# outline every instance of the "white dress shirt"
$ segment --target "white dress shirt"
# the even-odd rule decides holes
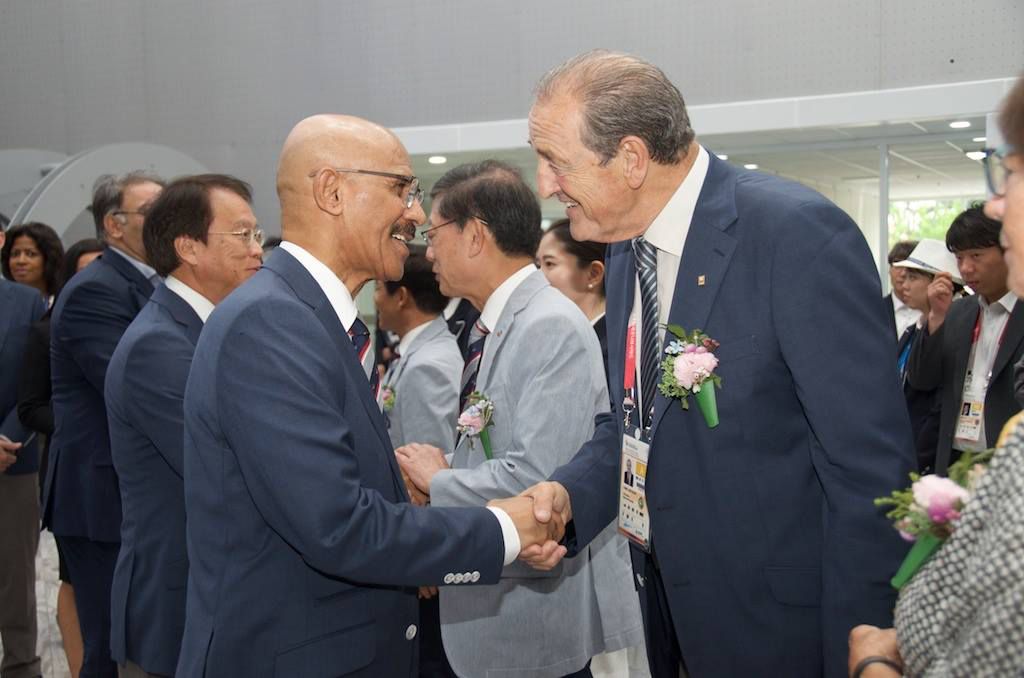
[[[185,301],[194,311],[204,324],[214,309],[214,304],[198,292],[172,275],[170,275],[163,281],[166,287]]]
[[[324,293],[339,319],[345,331],[349,331],[357,316],[357,309],[349,291],[333,271],[302,247],[288,241],[283,241],[280,247],[296,258],[313,278]],[[504,565],[508,565],[515,561],[521,549],[521,544],[515,524],[509,515],[504,510],[494,507],[487,507],[496,517],[501,527],[505,549]]]
[[[485,303],[480,316],[479,322],[489,331],[494,329],[504,309],[515,290],[533,273],[539,269],[531,262],[517,271],[510,276],[494,290]]]
[[[990,305],[982,296],[978,294],[978,301],[981,309],[980,318],[981,325],[977,341],[973,343],[968,371],[965,377],[964,392],[960,403],[962,408],[964,400],[963,396],[969,392],[983,401],[988,389],[991,373],[1006,325],[1018,298],[1011,291]],[[979,438],[977,441],[955,438],[953,445],[955,449],[967,451],[982,451],[988,448],[983,415],[982,415]]]
[[[892,303],[896,329],[896,337],[899,341],[906,329],[919,322],[923,313],[908,306],[893,292],[890,296]]]
[[[678,271],[684,246],[696,206],[710,163],[708,152],[700,145],[696,160],[688,173],[668,202],[642,236],[657,249],[657,278],[659,314],[659,344],[664,345],[665,330],[662,326],[667,323],[672,304]],[[629,322],[637,326],[636,338],[642,337],[640,283],[637,275],[633,305]],[[641,363],[639,355],[636,364],[636,380],[639,412],[644,412],[647,406],[642,402]],[[689,331],[696,328],[684,328]]]

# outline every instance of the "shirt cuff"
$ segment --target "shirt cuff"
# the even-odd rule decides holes
[[[504,544],[504,558],[503,565],[507,566],[514,562],[518,556],[521,550],[521,544],[517,530],[513,521],[509,515],[502,509],[495,507],[488,506],[487,508],[493,513],[498,520],[501,527]]]

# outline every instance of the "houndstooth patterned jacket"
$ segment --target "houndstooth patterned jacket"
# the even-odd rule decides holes
[[[907,676],[968,676],[972,678],[1024,676],[1024,426],[1020,414],[1006,425],[999,449],[958,523],[954,534],[902,591],[894,614],[900,652]]]

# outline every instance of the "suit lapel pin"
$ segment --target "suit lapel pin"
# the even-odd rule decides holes
[[[703,287],[701,286],[705,286],[706,282],[706,276],[704,275],[699,275],[697,278],[697,285]]]

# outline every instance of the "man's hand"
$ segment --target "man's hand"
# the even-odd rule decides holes
[[[434,586],[420,586],[418,592],[418,598],[426,600],[435,597],[438,593],[438,587]]]
[[[954,288],[951,274],[947,272],[940,272],[935,274],[933,281],[928,286],[927,293],[930,309],[928,317],[928,324],[929,334],[934,334],[942,325],[951,304]]]
[[[520,496],[533,498],[535,519],[542,524],[557,519],[565,526],[572,520],[571,506],[568,492],[560,483],[548,481],[539,483],[525,490]],[[567,555],[567,549],[558,543],[561,538],[528,547],[524,545],[518,557],[535,569],[547,571],[555,567]]]
[[[564,535],[564,523],[557,513],[548,522],[542,523],[536,520],[534,510],[534,502],[530,497],[521,496],[489,501],[488,506],[499,508],[505,511],[513,521],[519,535],[521,551],[535,545],[560,541]]]
[[[395,453],[400,466],[404,474],[422,494],[429,495],[431,480],[436,473],[449,467],[442,451],[434,446],[416,443],[412,443],[395,449]]]
[[[882,629],[868,625],[860,625],[850,631],[849,640],[848,670],[852,673],[853,669],[865,658],[873,656],[880,656],[889,659],[899,665],[903,665],[898,649],[895,629]],[[878,668],[880,675],[899,675],[894,671],[879,664]]]
[[[429,495],[422,492],[418,489],[408,476],[404,470],[403,471],[400,466],[401,475],[411,502],[413,504],[417,506],[426,506],[429,502]]]
[[[22,443],[15,443],[0,435],[0,473],[4,472],[17,461],[17,451],[22,447]]]

